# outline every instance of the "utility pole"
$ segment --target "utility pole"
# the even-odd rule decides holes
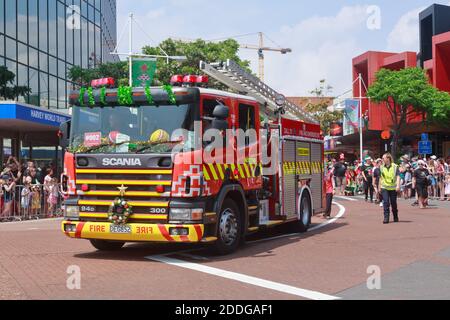
[[[129,61],[129,86],[132,87],[133,83],[132,65],[133,47],[133,13],[130,13],[129,16]]]
[[[359,125],[360,131],[360,160],[362,164],[363,162],[363,116],[362,111],[363,113],[362,98],[362,86],[363,78],[362,80],[362,75],[360,72],[359,77]]]

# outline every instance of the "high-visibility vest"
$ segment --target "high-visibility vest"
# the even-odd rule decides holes
[[[397,186],[397,174],[398,166],[395,164],[391,164],[391,165],[388,169],[386,166],[382,166],[381,169],[381,185],[382,189],[389,190],[396,190]]]

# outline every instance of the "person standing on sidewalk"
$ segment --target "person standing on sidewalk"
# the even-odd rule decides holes
[[[426,166],[425,161],[421,160],[418,163],[418,169],[414,170],[413,181],[413,187],[416,191],[418,196],[420,209],[425,209],[427,205],[427,200],[429,195],[428,192],[428,187],[430,183],[429,180],[430,173]]]
[[[325,175],[326,195],[326,210],[323,217],[326,219],[331,219],[331,213],[332,207],[333,197],[335,193],[335,188],[334,169],[335,171],[333,164],[330,163],[328,166],[328,171]]]
[[[394,222],[399,222],[398,210],[397,199],[398,193],[400,190],[400,178],[398,165],[394,163],[392,155],[388,153],[383,156],[383,164],[381,168],[381,187],[383,200],[384,212],[384,224],[389,224],[390,220],[390,212],[391,206],[394,219]]]
[[[383,207],[383,204],[381,190],[380,182],[381,178],[381,171],[382,159],[377,159],[375,162],[375,167],[373,173],[373,185],[376,196],[376,203],[380,205],[380,207]]]
[[[369,157],[365,159],[365,163],[362,167],[361,169],[361,173],[363,178],[363,185],[365,196],[365,201],[368,202],[369,200],[369,195],[370,197],[370,202],[373,203],[374,190],[373,183],[373,160]]]

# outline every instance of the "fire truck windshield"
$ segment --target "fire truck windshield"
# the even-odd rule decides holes
[[[193,144],[188,141],[194,134],[194,124],[200,119],[198,105],[194,103],[177,106],[171,105],[149,106],[136,106],[98,107],[90,108],[77,106],[73,108],[71,132],[71,148],[74,152],[105,153],[131,153],[135,152],[158,153],[170,153],[180,141],[184,141],[184,151],[193,151]],[[180,140],[180,132],[184,132],[184,138]]]

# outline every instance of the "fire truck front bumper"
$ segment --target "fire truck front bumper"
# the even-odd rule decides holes
[[[124,225],[115,225],[110,223],[96,222],[62,221],[62,230],[68,237],[77,239],[102,240],[132,242],[189,243],[204,242],[204,224],[186,225],[156,224],[136,224],[132,223]]]

